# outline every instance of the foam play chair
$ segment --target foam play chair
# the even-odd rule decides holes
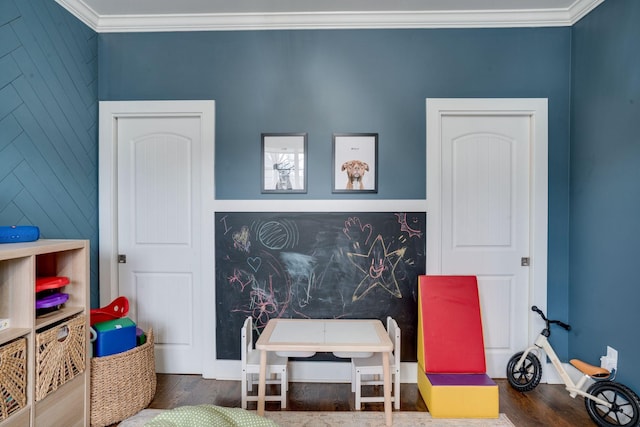
[[[418,278],[418,388],[433,418],[497,418],[499,414],[498,387],[486,373],[484,345],[477,281],[476,276],[437,276],[423,275]]]

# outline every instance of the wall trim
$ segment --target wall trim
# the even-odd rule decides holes
[[[197,31],[279,30],[302,29],[365,29],[476,28],[539,27],[551,27],[572,26],[605,0],[577,0],[568,8],[521,9],[448,11],[370,11],[249,13],[153,14],[123,15],[100,15],[83,0],[57,0],[55,1],[95,31],[99,33],[124,32]]]
[[[357,212],[425,212],[427,204],[425,199],[402,199],[398,200],[380,199],[365,200],[361,199],[307,199],[285,200],[280,199],[266,200],[262,199],[252,200],[230,200],[215,199],[215,211],[220,212],[346,212],[350,211]]]
[[[290,361],[288,365],[289,370],[288,374],[290,382],[302,382],[317,383],[321,382],[334,383],[351,383],[351,377],[350,362],[346,361]],[[241,360],[218,360],[216,363],[215,375],[212,379],[239,381],[241,380]],[[417,362],[401,362],[401,383],[417,383]]]
[[[351,382],[350,373],[350,363],[345,361],[326,362],[316,361],[291,361],[289,365],[289,378],[291,382],[310,382],[347,383]],[[241,360],[218,360],[212,379],[241,381]],[[401,362],[401,383],[417,384],[417,362]],[[543,374],[541,383],[552,384],[564,384],[551,363],[542,364]],[[568,363],[562,363],[573,381],[577,383],[582,375],[578,370]]]

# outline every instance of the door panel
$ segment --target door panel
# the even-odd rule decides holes
[[[512,156],[513,142],[500,135],[493,134],[467,134],[458,138],[454,135],[447,135],[444,138],[451,138],[450,145],[445,145],[445,157],[451,149],[451,174],[446,176],[452,181],[445,180],[446,186],[445,194],[451,194],[452,222],[452,246],[460,250],[470,250],[482,248],[508,248],[512,246],[513,206],[512,202],[514,178],[512,171]],[[452,132],[464,118],[448,118],[442,124],[448,134]]]
[[[520,265],[520,257],[528,257],[529,216],[528,212],[529,186],[529,134],[528,117],[522,116],[461,115],[442,118],[442,231],[442,259],[443,271],[477,275],[479,291],[483,296],[481,303],[488,371],[494,376],[503,373],[509,357],[516,351],[526,346],[526,330],[528,291],[528,270]]]
[[[528,345],[529,309],[533,292],[529,267],[521,266],[521,259],[530,257],[531,241],[531,170],[533,146],[532,117],[530,113],[505,109],[493,110],[481,105],[481,100],[472,100],[477,109],[467,107],[464,100],[449,100],[460,103],[460,110],[443,108],[438,114],[428,112],[428,127],[435,127],[428,139],[428,220],[428,240],[434,240],[428,249],[427,272],[431,274],[449,274],[476,275],[478,279],[488,373],[491,377],[504,377],[506,364],[510,356]]]
[[[156,342],[157,371],[161,372],[180,373],[202,373],[202,351],[199,338],[200,317],[198,299],[201,285],[200,248],[200,166],[199,157],[201,140],[200,131],[200,119],[196,117],[133,117],[118,119],[118,232],[119,254],[126,254],[126,263],[119,264],[120,293],[130,298],[130,314],[144,330],[153,326]]]
[[[191,157],[191,141],[181,136],[154,134],[131,143],[130,153],[132,157],[129,161],[135,173],[130,182],[133,186],[129,190],[134,203],[132,215],[135,220],[135,240],[137,245],[173,245],[185,247],[191,246],[191,234],[192,224],[190,210],[192,199],[190,185],[192,172]],[[153,122],[146,119],[146,124],[154,126]]]

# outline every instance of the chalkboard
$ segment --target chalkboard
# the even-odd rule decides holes
[[[215,217],[216,329],[217,359],[240,359],[240,329],[245,318],[251,314],[259,334],[270,318],[377,318],[385,322],[388,315],[394,316],[402,331],[402,361],[416,361],[417,297],[417,277],[425,272],[425,240],[426,212],[359,212],[353,213],[301,212],[293,213],[259,212],[216,212]]]

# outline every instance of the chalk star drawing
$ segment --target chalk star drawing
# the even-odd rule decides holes
[[[352,300],[357,301],[363,297],[377,286],[381,287],[392,295],[397,298],[403,298],[395,275],[395,269],[398,263],[403,257],[406,250],[406,247],[388,253],[381,235],[378,235],[371,246],[369,250],[368,254],[346,253],[350,260],[364,275],[353,294]]]

